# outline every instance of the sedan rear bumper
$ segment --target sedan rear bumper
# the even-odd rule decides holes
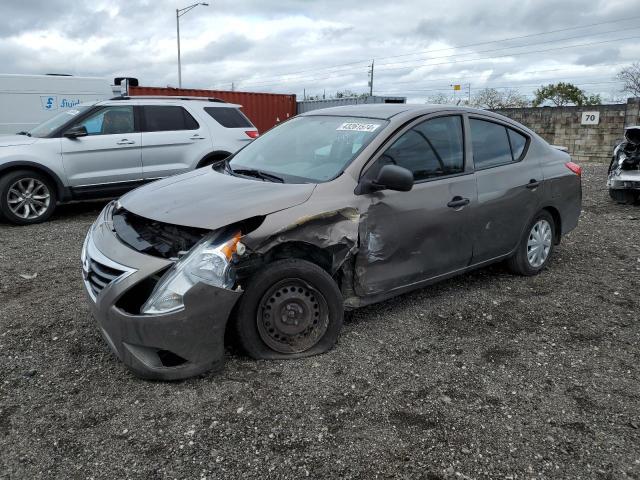
[[[163,272],[173,262],[140,253],[122,244],[115,235],[108,220],[109,214],[102,215],[88,233],[83,252],[83,273],[85,289],[91,312],[98,324],[100,332],[111,349],[123,363],[137,375],[144,378],[164,380],[173,380],[187,378],[222,366],[224,359],[224,334],[228,318],[241,293],[200,283],[196,284],[184,297],[184,309],[167,314],[151,315],[125,311],[131,301],[122,301],[123,297],[135,295],[138,290],[131,291],[150,276]],[[141,305],[147,298],[142,298],[133,303]]]

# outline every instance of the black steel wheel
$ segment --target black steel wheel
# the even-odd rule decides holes
[[[272,349],[278,352],[287,354],[304,352],[314,346],[326,332],[329,323],[327,302],[323,294],[306,282],[293,278],[283,280],[272,286],[263,296],[258,308],[256,318],[258,331],[263,342]]]
[[[255,358],[293,358],[313,355],[327,351],[335,344],[343,322],[343,301],[341,293],[332,277],[320,267],[308,261],[295,259],[274,262],[262,271],[257,273],[248,285],[241,299],[233,322],[238,343],[245,352]]]

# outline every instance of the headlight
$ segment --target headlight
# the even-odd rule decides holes
[[[230,262],[240,238],[239,231],[231,239],[227,236],[223,242],[217,234],[208,236],[195,245],[189,253],[176,262],[157,284],[149,298],[142,307],[142,313],[147,314],[167,313],[179,310],[184,307],[183,297],[189,289],[199,282],[222,288],[232,288],[234,281],[230,273]]]

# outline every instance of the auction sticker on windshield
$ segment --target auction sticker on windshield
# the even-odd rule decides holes
[[[377,124],[365,123],[352,122],[347,123],[343,123],[335,130],[340,131],[346,131],[367,132],[373,132],[381,125]]]

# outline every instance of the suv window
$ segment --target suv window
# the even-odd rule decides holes
[[[222,107],[205,107],[204,110],[208,114],[221,125],[226,128],[253,128],[253,126],[246,116],[236,108]]]
[[[503,125],[483,120],[471,118],[470,124],[474,163],[476,169],[480,169],[503,165],[519,161],[521,158],[527,143],[527,138],[523,135]]]
[[[464,148],[462,122],[462,116],[455,115],[431,119],[421,123],[405,133],[392,144],[380,158],[372,173],[376,174],[383,165],[394,164],[406,168],[412,172],[416,181],[463,172],[464,168]]]
[[[173,106],[149,105],[143,107],[144,126],[144,131],[148,132],[167,131],[192,130],[197,130],[200,126],[190,113],[184,108],[180,106]]]
[[[86,118],[73,126],[84,126],[89,136],[102,135],[131,133],[135,131],[134,126],[134,115],[132,106],[107,106],[90,115]]]

